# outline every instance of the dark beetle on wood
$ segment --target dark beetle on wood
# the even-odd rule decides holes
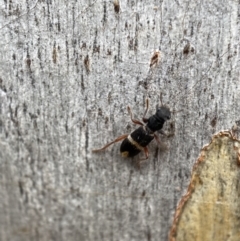
[[[160,131],[163,127],[164,123],[171,118],[171,113],[168,107],[164,106],[157,107],[156,113],[148,118],[145,117],[147,113],[149,105],[149,101],[147,98],[146,103],[146,109],[142,119],[143,123],[140,121],[132,118],[132,113],[130,107],[128,107],[128,111],[130,114],[131,119],[134,124],[140,125],[140,127],[135,130],[130,134],[126,134],[118,137],[113,141],[107,144],[103,148],[93,150],[93,152],[103,151],[104,150],[111,145],[117,142],[122,141],[122,143],[120,147],[120,151],[123,157],[133,157],[138,154],[144,150],[145,156],[144,160],[148,159],[149,155],[147,145],[155,138],[158,143],[160,143],[160,140],[155,132]]]
[[[130,107],[128,107],[128,112],[130,113],[131,119],[134,124],[140,125],[141,126],[132,132],[133,133],[123,135],[118,137],[113,141],[107,144],[103,148],[93,150],[93,152],[98,152],[104,150],[111,145],[117,142],[122,141],[122,143],[120,147],[120,151],[123,157],[133,157],[138,154],[144,150],[145,156],[144,160],[148,159],[149,153],[147,146],[151,141],[155,138],[158,143],[161,143],[156,133],[157,132],[164,134],[162,130],[164,123],[171,118],[171,112],[169,108],[165,106],[161,105],[161,106],[157,108],[156,113],[148,118],[145,117],[147,113],[149,105],[149,101],[147,98],[146,103],[146,109],[143,116],[142,120],[143,122],[132,118],[132,113]],[[150,67],[152,67],[159,62],[160,56],[160,51],[155,51],[155,52],[151,59]],[[196,86],[198,82],[202,81],[202,80],[207,74],[211,68],[211,65],[210,67],[200,80],[198,80],[189,91],[190,94]],[[162,94],[160,97],[162,103]],[[174,103],[173,99],[170,100]],[[176,94],[175,96],[179,98]],[[235,127],[234,131],[237,128]]]

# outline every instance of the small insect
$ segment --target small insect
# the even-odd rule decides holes
[[[147,146],[154,138],[159,144],[160,142],[159,138],[156,133],[158,130],[164,134],[161,130],[165,122],[171,118],[171,113],[169,108],[165,106],[161,106],[157,108],[156,113],[148,118],[145,117],[147,113],[149,105],[149,101],[150,100],[146,99],[146,109],[142,118],[142,122],[133,118],[130,106],[128,109],[131,119],[134,124],[141,125],[130,134],[126,134],[118,137],[113,141],[107,144],[103,148],[93,150],[93,152],[98,152],[104,150],[111,145],[117,142],[122,141],[122,143],[120,147],[120,151],[123,157],[134,157],[142,151],[145,153],[145,158],[140,160],[146,160],[149,156],[149,152]]]

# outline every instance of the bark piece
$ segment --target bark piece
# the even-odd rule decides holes
[[[182,197],[176,211],[169,238],[170,241],[186,241],[190,240],[199,241],[225,240],[232,241],[240,241],[240,141],[233,137],[230,132],[225,131],[214,135],[210,144],[203,148],[198,159],[193,168],[191,180],[186,195]]]

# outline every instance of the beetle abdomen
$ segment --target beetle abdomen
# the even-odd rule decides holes
[[[146,147],[154,138],[154,137],[153,133],[150,133],[147,131],[145,126],[142,126],[140,127],[131,133],[130,135],[134,142],[136,142],[139,146],[144,147]]]
[[[140,150],[136,145],[133,144],[135,143],[130,142],[130,141],[127,137],[122,143],[120,147],[120,151],[123,157],[132,157],[136,155],[141,152],[141,148]]]
[[[146,131],[145,127],[141,126],[130,134],[122,143],[120,148],[120,152],[121,152],[123,157],[132,157],[136,155],[142,151],[154,138],[154,136]]]

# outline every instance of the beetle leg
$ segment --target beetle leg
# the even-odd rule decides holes
[[[144,118],[144,116],[142,119],[144,123],[147,123],[149,119],[148,118]]]
[[[170,132],[167,132],[167,133],[162,130],[162,129],[157,132],[163,135],[166,137],[170,137],[174,136],[175,132],[175,126],[174,122],[171,122],[170,125]]]
[[[154,133],[154,137],[158,144],[159,145],[161,145],[161,142],[158,135]]]
[[[97,152],[105,150],[105,149],[111,145],[124,139],[127,138],[128,134],[124,134],[126,135],[122,135],[118,137],[113,141],[107,144],[103,147],[99,149],[95,149],[91,151],[93,152]]]
[[[140,159],[137,163],[138,168],[139,170],[141,166],[141,162],[142,163],[148,159],[149,157],[149,152],[147,147],[144,147],[145,158]]]
[[[147,160],[149,157],[149,152],[147,147],[144,147],[145,159],[141,159],[143,160]]]
[[[129,106],[127,108],[130,115],[131,120],[134,124],[143,125],[145,125],[143,123],[138,120],[134,119],[133,119],[132,115],[133,117],[131,109]]]
[[[160,140],[158,135],[154,133],[154,137],[157,142],[160,149],[160,150],[164,150],[168,149],[167,145]]]

